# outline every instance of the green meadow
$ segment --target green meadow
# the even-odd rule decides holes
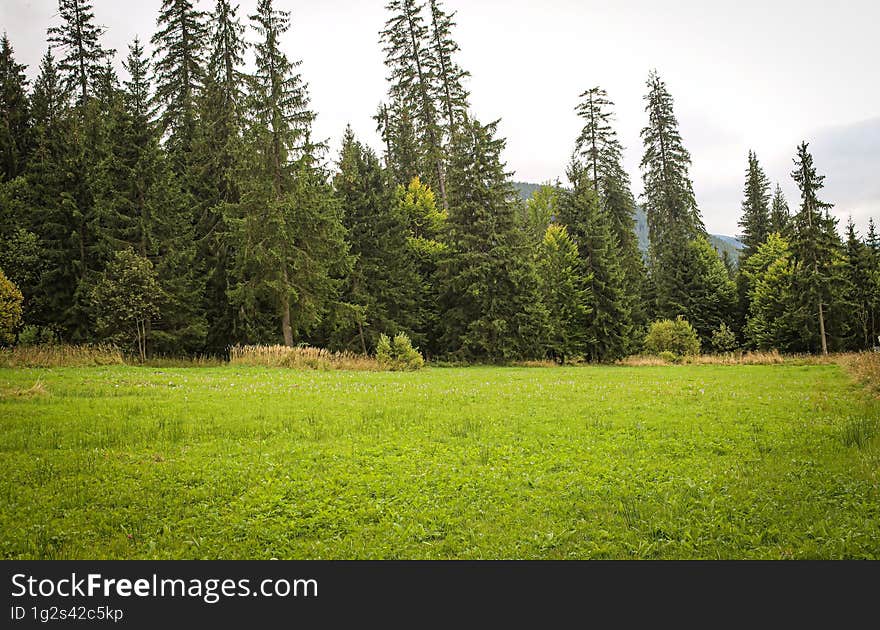
[[[0,558],[9,559],[52,558],[288,558],[546,559],[705,558],[879,558],[880,549],[880,405],[838,365],[785,365],[757,366],[704,365],[652,367],[481,368],[431,368],[416,372],[305,371],[248,367],[184,368],[112,367],[0,370]]]

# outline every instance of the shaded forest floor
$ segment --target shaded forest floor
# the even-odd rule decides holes
[[[869,384],[877,364],[849,372],[840,364],[625,366],[545,368],[433,368],[410,373],[295,370],[230,366],[189,369],[114,365],[88,368],[0,369],[0,558],[879,558],[880,546],[880,401],[856,380]]]

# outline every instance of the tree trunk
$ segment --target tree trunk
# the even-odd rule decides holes
[[[825,328],[823,306],[820,300],[819,307],[819,323],[821,340],[822,348],[822,354],[827,356],[828,352]]]
[[[289,285],[287,269],[285,267],[282,274],[284,286],[281,296],[282,326],[284,345],[291,347],[293,346],[293,336],[291,322],[291,315],[289,295],[288,289]]]

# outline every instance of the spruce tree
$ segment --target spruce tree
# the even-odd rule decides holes
[[[800,306],[810,315],[803,320],[809,323],[803,332],[806,339],[817,340],[823,354],[828,354],[828,336],[826,328],[826,315],[833,293],[833,263],[839,248],[839,239],[834,228],[834,220],[826,213],[833,205],[819,200],[818,193],[824,186],[824,175],[819,175],[813,163],[813,158],[808,149],[809,145],[805,142],[798,146],[792,176],[801,191],[801,208],[793,218],[792,237],[791,244],[793,263],[795,267],[795,286]]]
[[[603,89],[595,87],[584,92],[576,111],[585,123],[576,143],[576,153],[583,161],[582,175],[588,178],[609,220],[612,233],[616,240],[629,310],[637,327],[647,324],[647,314],[641,300],[645,281],[645,269],[635,229],[635,200],[631,191],[630,179],[623,166],[623,148],[612,125],[613,118],[612,103]]]
[[[435,80],[432,86],[432,99],[441,104],[440,108],[445,119],[447,137],[451,137],[455,132],[458,124],[466,118],[469,107],[468,100],[469,95],[462,82],[471,74],[462,69],[454,60],[460,48],[452,36],[452,30],[455,26],[455,12],[449,13],[445,12],[439,0],[428,0],[431,17],[430,32],[430,53],[426,62],[428,69]]]
[[[206,264],[205,309],[209,327],[206,349],[212,353],[223,353],[232,336],[235,323],[234,310],[228,299],[229,272],[236,249],[227,220],[230,209],[240,202],[239,173],[243,149],[242,134],[246,106],[244,86],[248,79],[241,71],[247,46],[242,26],[237,15],[238,7],[227,0],[218,0],[209,21],[210,52],[203,88],[198,98],[199,119],[191,164],[191,184],[198,197],[198,209],[196,219],[196,236],[199,246],[199,256]]]
[[[354,326],[346,332],[341,331],[340,345],[357,349],[366,354],[374,348],[381,333],[391,337],[401,332],[406,333],[416,344],[423,344],[424,338],[417,334],[421,327],[419,298],[425,289],[417,271],[415,256],[408,243],[409,223],[402,207],[395,201],[395,191],[386,177],[375,154],[356,140],[351,129],[347,127],[343,140],[338,172],[334,180],[334,187],[341,206],[342,220],[354,260],[341,300],[353,306]]]
[[[605,361],[620,358],[626,354],[630,346],[633,327],[631,312],[631,301],[626,290],[626,282],[617,240],[609,213],[602,206],[587,170],[574,160],[569,168],[568,175],[573,189],[561,193],[559,204],[559,221],[568,228],[568,232],[577,245],[581,262],[581,273],[586,278],[591,297],[591,313],[587,319],[585,357],[591,361]]]
[[[377,121],[377,130],[384,144],[384,162],[394,181],[399,185],[406,186],[415,178],[420,176],[420,150],[411,108],[402,99],[398,98],[390,103],[381,105],[373,119]]]
[[[453,140],[449,177],[449,196],[450,206],[447,235],[448,250],[439,266],[438,276],[442,334],[439,343],[449,356],[461,359],[499,361],[539,357],[544,353],[547,328],[547,312],[541,300],[539,284],[528,242],[517,223],[515,204],[516,193],[510,184],[500,156],[505,141],[495,138],[497,122],[483,125],[474,119],[463,123]]]
[[[206,29],[204,24],[205,14],[195,8],[194,0],[163,0],[157,20],[157,31],[150,40],[154,47],[153,56],[155,75],[155,103],[161,111],[160,122],[162,131],[169,134],[169,147],[176,156],[178,170],[184,168],[184,162],[191,148],[196,129],[197,109],[196,99],[203,82]]]
[[[547,351],[550,356],[560,362],[573,357],[586,355],[593,297],[590,290],[591,275],[584,276],[582,263],[577,246],[570,237],[565,227],[557,224],[551,224],[546,229],[537,254],[537,268],[544,302],[548,312],[548,338]]]
[[[848,306],[847,314],[850,324],[849,329],[848,350],[862,350],[871,348],[873,344],[871,319],[876,280],[874,273],[872,254],[867,245],[859,238],[851,217],[849,217],[846,227],[846,241],[844,246],[845,260],[843,268],[846,281],[844,298]]]
[[[26,66],[16,63],[12,46],[4,31],[0,44],[0,182],[12,180],[23,173],[31,146],[30,114],[27,93],[28,80],[25,74]]]
[[[742,215],[739,222],[742,232],[741,242],[745,245],[740,259],[745,260],[765,241],[771,230],[769,182],[759,163],[756,155],[753,151],[749,151],[746,181],[744,188],[744,199],[742,203]]]
[[[787,201],[779,184],[777,182],[772,201],[770,213],[770,231],[782,234],[787,234],[791,224],[791,219],[790,210]]]
[[[691,159],[678,130],[678,123],[673,110],[673,100],[662,80],[656,72],[651,72],[647,84],[649,91],[645,98],[649,124],[640,132],[644,143],[644,154],[640,165],[643,171],[644,197],[650,238],[652,257],[656,257],[660,251],[675,242],[682,240],[689,241],[706,233],[697,206],[689,173]],[[662,269],[654,268],[653,272],[662,273]]]
[[[450,208],[447,196],[442,131],[438,118],[437,104],[434,99],[436,77],[432,68],[429,30],[422,15],[424,5],[412,0],[391,0],[385,7],[391,14],[379,36],[386,56],[385,64],[388,69],[389,98],[392,103],[405,103],[413,122],[419,145],[419,172],[439,193],[444,210]]]
[[[25,228],[37,235],[46,267],[36,291],[29,299],[30,323],[52,329],[64,340],[71,340],[69,313],[78,284],[75,262],[77,258],[77,248],[72,235],[78,211],[69,192],[75,188],[73,169],[70,163],[71,119],[65,107],[68,96],[62,85],[52,53],[48,51],[42,59],[30,103],[33,125],[35,147],[25,173],[27,184],[24,207],[28,209]]]
[[[749,308],[743,334],[747,346],[761,350],[798,351],[803,349],[800,332],[803,325],[803,314],[796,304],[793,270],[790,245],[779,233],[773,232],[742,266],[741,275],[746,277],[749,293],[747,301]]]
[[[249,17],[261,40],[255,46],[257,55],[246,135],[247,162],[243,167],[240,203],[232,224],[237,250],[229,298],[237,307],[243,329],[240,337],[244,340],[263,342],[278,340],[278,333],[288,347],[317,327],[337,300],[341,277],[349,262],[337,203],[323,173],[316,166],[316,148],[309,138],[314,114],[309,110],[307,89],[296,69],[281,50],[281,38],[290,26],[289,12],[276,10],[271,0],[259,0],[256,14]]]
[[[92,4],[89,0],[59,0],[58,9],[62,24],[48,28],[48,40],[51,46],[62,51],[63,55],[58,61],[58,71],[67,90],[77,94],[79,103],[85,104],[91,91],[92,83],[108,57],[112,57],[115,51],[104,49],[98,40],[104,32],[104,28],[94,24],[94,16]]]

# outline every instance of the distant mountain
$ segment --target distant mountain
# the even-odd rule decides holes
[[[733,261],[738,261],[744,244],[735,237],[723,235],[709,234],[710,242],[719,253],[719,257],[726,250]],[[639,246],[643,253],[647,252],[649,242],[647,221],[645,212],[643,208],[637,206],[635,220]],[[512,182],[513,186],[517,189],[522,199],[527,200],[540,188],[539,184],[520,182]]]

